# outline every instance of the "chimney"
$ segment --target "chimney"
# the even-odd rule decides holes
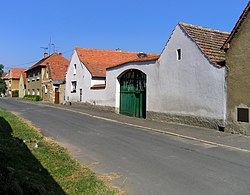
[[[47,58],[48,57],[48,53],[44,53],[44,58]]]
[[[62,53],[60,51],[59,55],[62,56]]]
[[[139,58],[142,58],[147,57],[147,54],[143,52],[140,52],[137,54]]]

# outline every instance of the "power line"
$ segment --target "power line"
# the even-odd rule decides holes
[[[28,62],[24,62],[26,63],[19,64],[8,66],[4,66],[5,69],[8,69],[14,67],[19,67],[24,65],[33,64],[41,60],[41,58],[39,59]],[[63,54],[71,52],[75,51],[73,50],[75,49],[72,49],[68,50],[61,52]]]

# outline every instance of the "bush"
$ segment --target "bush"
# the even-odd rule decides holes
[[[25,100],[37,101],[41,101],[43,99],[38,95],[26,95],[22,98]]]

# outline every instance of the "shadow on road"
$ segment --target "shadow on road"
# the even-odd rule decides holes
[[[64,195],[65,193],[62,189],[52,177],[49,173],[40,163],[33,155],[27,146],[23,142],[23,140],[16,138],[12,136],[12,129],[9,123],[2,117],[0,117],[0,194],[22,195],[23,194],[60,194]]]

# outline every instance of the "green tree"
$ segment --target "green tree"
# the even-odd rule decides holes
[[[0,64],[0,94],[3,93],[5,93],[6,87],[5,81],[2,79],[2,77],[4,65]]]

